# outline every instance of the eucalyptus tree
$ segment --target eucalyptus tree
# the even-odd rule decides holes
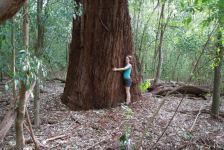
[[[224,1],[222,0],[194,0],[192,4],[192,10],[191,10],[193,13],[198,11],[206,13],[207,15],[202,23],[206,26],[214,26],[216,30],[215,34],[216,33],[213,44],[214,44],[214,57],[212,66],[214,70],[213,93],[213,99],[211,109],[211,113],[214,117],[219,115],[219,110],[221,102],[220,100],[221,84],[221,68],[223,60],[224,50],[223,42],[224,38],[223,39],[224,23]]]
[[[37,25],[37,43],[35,47],[35,54],[39,59],[41,52],[42,54],[43,49],[44,37],[44,31],[43,16],[43,0],[37,0],[37,17],[36,21]],[[37,80],[34,90],[34,122],[35,126],[39,127],[40,125],[40,118],[39,114],[40,108],[40,86],[38,81]]]
[[[23,148],[25,144],[24,133],[23,128],[25,115],[27,99],[26,98],[26,88],[25,81],[21,80],[20,81],[19,95],[18,104],[17,112],[16,125],[16,146],[18,149]],[[24,5],[23,12],[23,36],[24,50],[27,51],[28,51],[29,45],[29,16],[28,12],[29,4],[27,0]]]

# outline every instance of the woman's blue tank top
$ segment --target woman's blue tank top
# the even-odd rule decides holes
[[[126,79],[130,79],[131,77],[131,67],[127,68],[129,69],[123,71],[123,78]]]

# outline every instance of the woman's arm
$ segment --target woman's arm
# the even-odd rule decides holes
[[[113,68],[113,71],[123,71],[128,69],[132,66],[129,64],[127,65],[123,68],[115,68],[117,67]]]

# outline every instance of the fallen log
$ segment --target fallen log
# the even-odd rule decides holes
[[[171,94],[188,94],[195,95],[197,97],[203,97],[201,98],[206,99],[205,95],[211,92],[210,90],[206,89],[196,86],[189,85],[186,85],[178,87],[174,88],[170,87],[165,88],[167,87],[161,87],[152,91],[152,94],[157,95],[165,96],[169,91],[170,93]]]
[[[187,86],[182,86],[178,88],[177,87],[177,92],[184,94],[182,93],[187,92],[187,94],[188,94],[203,95],[208,94],[210,91],[206,89],[204,89],[200,87],[189,85],[185,85]]]

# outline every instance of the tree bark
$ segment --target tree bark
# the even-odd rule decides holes
[[[40,55],[42,52],[44,37],[44,28],[42,18],[41,20],[43,5],[43,0],[38,0],[37,3],[37,27],[38,31],[37,40],[37,46],[35,50],[35,55],[38,57],[40,57]],[[41,126],[40,125],[40,119],[39,115],[40,107],[40,89],[39,85],[40,86],[38,81],[37,80],[36,85],[34,91],[34,125],[37,127]]]
[[[181,56],[181,52],[180,52],[177,57],[175,64],[173,68],[172,75],[172,79],[175,80],[176,68],[177,65],[180,57]]]
[[[0,143],[2,143],[4,138],[14,122],[16,118],[17,114],[17,113],[14,108],[10,108],[10,109],[4,117],[4,118],[1,123],[0,126]]]
[[[1,0],[0,3],[0,25],[6,20],[10,18],[14,15],[15,15],[18,10],[19,10],[26,0]]]
[[[224,52],[224,48],[222,44],[222,33],[220,28],[217,32],[217,42],[216,47],[217,47],[216,51],[216,55],[215,59],[219,61],[215,63],[217,63],[214,69],[214,77],[213,94],[213,98],[211,110],[211,114],[216,117],[219,115],[220,102],[221,82],[221,69],[223,57]],[[217,50],[218,48],[219,50],[219,51]]]
[[[156,74],[154,82],[154,85],[158,84],[158,83],[160,79],[162,69],[163,57],[162,48],[163,42],[163,38],[165,30],[164,16],[165,2],[166,1],[162,2],[161,12],[160,17],[160,30],[159,43],[158,48],[157,50],[159,55],[158,64],[156,70]]]
[[[12,23],[11,32],[11,36],[12,52],[12,66],[13,76],[15,76],[16,72],[16,67],[15,69],[16,61],[16,45],[15,47],[16,43],[16,31],[15,22],[13,18],[12,19]],[[14,77],[13,78],[13,88],[12,86],[13,96],[14,102],[16,102],[16,85]]]
[[[27,0],[24,5],[23,12],[23,37],[24,49],[28,51],[29,47],[29,18],[28,9],[29,3],[28,5],[28,0]]]
[[[23,81],[20,81],[21,85],[19,94],[20,94],[18,105],[17,111],[16,126],[16,147],[19,149],[24,147],[25,143],[23,130],[23,126],[25,113],[25,107],[26,103],[25,99],[26,89],[25,85]]]
[[[0,82],[3,82],[3,68],[1,66],[0,71]],[[2,49],[3,39],[6,37],[2,35],[0,37],[0,51]],[[2,32],[2,29],[0,27],[0,32]]]
[[[135,38],[136,37],[134,41],[136,42],[134,42],[136,46],[136,50],[138,46],[136,45],[138,45],[138,41],[139,27],[140,21],[141,9],[142,5],[144,2],[144,0],[140,0],[138,1],[137,2],[137,6],[138,4],[137,9],[137,18],[134,20],[136,20],[134,26],[134,33],[132,34],[135,34]],[[139,52],[141,52],[140,50]]]
[[[122,77],[120,73],[111,71],[113,67],[120,67],[124,66],[124,60],[126,55],[133,54],[132,33],[131,31],[130,18],[128,10],[128,4],[127,0],[118,1],[116,0],[97,0],[93,1],[83,0],[83,12],[82,16],[76,16],[76,20],[73,21],[73,38],[70,47],[69,64],[65,88],[62,98],[62,102],[74,110],[89,109],[96,109],[112,107],[120,103],[125,101],[125,90],[122,81]],[[136,62],[134,62],[132,75],[133,85],[131,89],[132,101],[137,101],[140,94],[136,84],[140,81],[136,71]]]
[[[3,73],[1,69],[0,76],[0,82],[3,82]]]
[[[12,89],[13,93],[13,100],[11,102],[9,110],[5,116],[3,120],[0,125],[0,143],[1,143],[6,135],[6,134],[11,127],[15,120],[17,115],[17,113],[14,108],[16,104],[16,86],[14,78],[13,79],[13,85]],[[11,36],[12,52],[12,67],[13,73],[15,76],[15,61],[16,57],[15,44],[15,35],[16,31],[14,19],[12,19],[11,23]]]
[[[16,126],[16,146],[19,150],[19,148],[23,148],[25,144],[23,129],[24,118],[25,116],[26,100],[27,102],[26,95],[26,86],[24,82],[24,81],[21,80],[20,83],[20,89],[19,96],[20,94],[18,105],[17,111]],[[28,51],[29,41],[29,26],[28,9],[28,1],[26,1],[25,5],[24,3],[23,16],[23,37],[24,47],[26,51]]]

